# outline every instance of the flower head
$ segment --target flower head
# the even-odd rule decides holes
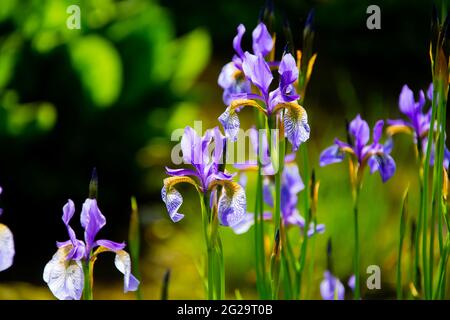
[[[298,167],[295,161],[295,154],[288,154],[285,158],[285,163],[282,174],[281,195],[280,204],[281,202],[281,214],[285,226],[296,226],[303,230],[306,226],[305,220],[300,214],[297,208],[298,202],[298,193],[304,189],[304,184],[300,175]],[[271,163],[262,166],[265,177],[263,184],[263,200],[270,207],[274,207],[273,184],[267,176],[273,174],[273,168]],[[267,138],[265,134],[258,138],[258,131],[252,127],[250,134],[251,142],[255,152],[264,159],[268,156],[268,147]],[[233,227],[234,233],[241,234],[247,232],[254,223],[254,213],[247,213],[240,223]],[[308,231],[308,237],[316,233],[323,233],[325,230],[325,226],[319,223],[314,230],[314,224],[310,224]],[[250,170],[258,164],[252,162],[244,165],[238,165],[237,167],[243,170]],[[272,220],[272,213],[268,212],[264,212],[263,217],[266,220]]]
[[[325,166],[334,163],[343,162],[346,153],[350,154],[354,160],[358,170],[362,170],[368,163],[371,173],[378,171],[381,177],[383,182],[385,182],[392,177],[396,169],[395,161],[390,155],[392,148],[392,140],[390,139],[384,144],[380,143],[384,121],[382,120],[377,121],[373,129],[372,139],[372,143],[369,144],[370,136],[370,130],[367,123],[358,115],[350,123],[347,128],[349,141],[347,143],[335,138],[335,143],[323,151],[320,156],[320,166]]]
[[[324,278],[320,285],[320,289],[321,295],[323,300],[344,300],[345,294],[345,288],[341,281],[327,270],[324,273]]]
[[[167,173],[172,176],[165,179],[161,193],[162,199],[166,205],[169,215],[173,222],[178,222],[185,216],[178,211],[182,204],[183,200],[182,196],[174,187],[180,183],[188,183],[194,186],[198,192],[204,195],[213,195],[217,190],[217,186],[221,187],[218,203],[218,212],[220,223],[225,226],[231,226],[239,222],[245,214],[246,210],[246,200],[245,193],[240,185],[232,181],[233,175],[221,170],[221,164],[225,138],[217,127],[207,131],[203,137],[199,136],[194,129],[188,126],[185,131],[181,141],[181,147],[184,161],[192,166],[192,168],[172,169],[166,168]],[[213,153],[209,152],[213,147]]]
[[[235,51],[232,61],[228,63],[223,67],[218,79],[218,84],[224,89],[223,100],[226,105],[230,104],[234,95],[239,94],[251,93],[251,85],[248,79],[246,79],[242,72],[243,68],[244,52],[241,46],[242,39],[245,32],[245,25],[240,24],[237,29],[237,34],[233,40],[233,47]],[[253,46],[253,51],[255,55],[262,56],[263,58],[271,52],[273,47],[273,43],[272,38],[264,23],[260,22],[252,32]]]
[[[0,271],[3,271],[9,268],[13,264],[13,260],[15,253],[13,235],[10,229],[5,225],[0,223]],[[0,217],[2,214],[4,210],[0,209]],[[2,193],[2,189],[0,186],[0,194]]]
[[[432,108],[430,107],[427,112],[423,109],[426,103],[426,98],[431,102],[433,98],[433,84],[431,83],[427,91],[426,96],[423,90],[420,89],[418,101],[415,100],[413,91],[405,84],[403,87],[399,97],[399,110],[406,116],[406,120],[402,119],[388,120],[387,122],[389,126],[387,130],[390,135],[402,132],[410,134],[413,138],[413,142],[417,145],[419,150],[424,154],[427,148],[428,135],[431,125]],[[450,152],[445,145],[444,154],[444,167],[448,168],[450,161]],[[430,164],[433,165],[434,161],[434,145],[431,145],[432,150]],[[436,130],[436,126],[432,126]]]
[[[75,206],[72,200],[69,199],[63,209],[62,219],[68,232],[69,240],[62,242],[57,242],[58,250],[44,268],[43,279],[48,285],[53,294],[59,299],[80,299],[83,292],[84,278],[92,275],[84,274],[83,268],[83,264],[90,264],[92,269],[98,255],[103,252],[112,252],[116,254],[115,263],[118,270],[124,274],[124,292],[133,291],[137,290],[140,281],[131,274],[131,263],[129,255],[124,249],[126,243],[118,243],[113,241],[96,238],[97,234],[106,224],[106,219],[99,209],[96,198],[89,198],[83,203],[80,219],[81,225],[84,229],[84,241],[77,239],[75,232],[69,224],[75,213]]]

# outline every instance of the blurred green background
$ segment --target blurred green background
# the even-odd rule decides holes
[[[1,0],[0,6],[0,184],[5,189],[0,199],[5,214],[0,218],[14,233],[16,244],[15,265],[0,275],[0,299],[46,299],[52,296],[42,279],[43,268],[55,250],[55,241],[68,238],[61,219],[62,207],[69,197],[74,200],[79,211],[88,191],[91,168],[97,167],[99,175],[99,204],[108,222],[100,236],[119,241],[127,239],[131,195],[135,195],[139,203],[142,227],[142,290],[145,299],[159,299],[164,270],[172,269],[169,298],[191,299],[205,297],[198,270],[204,250],[200,221],[200,208],[193,190],[183,187],[185,220],[175,225],[169,220],[160,196],[165,165],[170,166],[170,152],[176,142],[169,141],[172,131],[202,119],[204,129],[218,125],[217,118],[225,109],[217,79],[220,69],[233,55],[232,42],[238,23],[244,23],[248,28],[243,47],[251,48],[250,33],[257,24],[258,14],[265,1],[166,1],[58,0],[37,1]],[[373,125],[377,119],[399,118],[397,100],[402,84],[407,83],[413,90],[426,89],[431,80],[428,52],[431,1],[287,0],[275,2],[278,55],[286,42],[281,31],[282,15],[288,16],[299,48],[304,19],[311,8],[316,8],[316,29],[315,46],[318,56],[305,103],[311,127],[311,138],[308,142],[311,165],[315,168],[320,184],[318,222],[326,224],[326,233],[317,237],[314,269],[308,282],[307,297],[319,298],[319,286],[326,263],[325,250],[327,239],[332,237],[335,274],[346,282],[352,271],[351,197],[346,164],[340,164],[318,169],[319,152],[332,143],[335,136],[345,138],[345,119],[352,119],[358,112]],[[401,196],[406,186],[410,185],[411,214],[415,216],[417,205],[417,176],[410,136],[397,136],[393,157],[397,160],[397,172],[389,182],[383,185],[378,175],[366,176],[362,193],[361,214],[362,267],[374,264],[382,267],[382,289],[365,293],[365,297],[390,298],[394,297],[396,260]],[[222,227],[227,275],[227,298],[234,298],[236,289],[246,298],[256,298],[253,262],[253,232],[238,236]],[[134,298],[133,294],[122,295],[122,278],[113,266],[113,255],[99,259],[96,265],[94,294],[96,298]],[[81,7],[81,30],[71,30],[66,27],[67,7],[75,3]],[[372,3],[381,7],[381,30],[368,30],[366,9]],[[250,177],[247,197],[249,210],[254,207],[254,177]],[[242,128],[252,125],[252,112],[243,112],[241,118]],[[75,219],[73,225],[80,237],[82,231]]]

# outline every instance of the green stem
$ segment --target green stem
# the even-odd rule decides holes
[[[402,274],[401,272],[403,243],[407,220],[408,212],[408,188],[404,195],[402,203],[401,215],[400,219],[399,242],[398,252],[397,267],[397,299],[401,301],[403,297],[402,284]]]
[[[359,191],[360,186],[355,186],[354,195],[354,201],[353,205],[354,205],[353,211],[354,215],[354,243],[355,247],[354,254],[354,270],[355,280],[354,299],[358,301],[361,297],[360,284],[360,259],[359,236],[359,232],[358,213]]]
[[[82,265],[83,266],[84,280],[83,300],[93,300],[93,294],[91,280],[91,275],[90,277],[91,272],[89,264],[89,260],[83,260]]]

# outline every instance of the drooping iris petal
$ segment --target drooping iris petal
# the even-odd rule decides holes
[[[330,164],[342,162],[343,161],[345,156],[344,152],[341,151],[338,145],[333,145],[327,148],[321,153],[319,163],[320,166],[325,166]]]
[[[379,155],[378,154],[373,156],[369,159],[369,165],[372,173],[376,171],[379,171],[381,177],[383,182],[385,182],[391,178],[394,174],[396,169],[396,165],[394,160],[389,154],[385,153]]]
[[[299,148],[300,144],[308,140],[310,135],[310,128],[308,122],[307,114],[305,109],[296,103],[288,103],[284,117],[285,134],[292,147],[293,151],[295,151]]]
[[[273,79],[273,76],[270,70],[269,66],[263,57],[259,55],[253,55],[246,51],[244,55],[243,70],[245,75],[254,85],[260,89],[264,96],[267,95],[269,87]]]
[[[257,26],[253,31],[252,33],[253,43],[253,51],[255,55],[260,55],[264,57],[265,56],[269,53],[271,52],[273,45],[273,40],[264,23],[260,22]]]
[[[246,212],[246,197],[244,189],[237,183],[230,181],[223,181],[223,187],[222,192],[218,201],[218,215],[220,223],[225,226],[233,226],[240,222],[243,218]]]
[[[9,268],[13,264],[13,260],[15,253],[13,235],[9,228],[5,224],[0,224],[0,271],[3,271]]]
[[[239,118],[237,114],[231,107],[227,107],[227,109],[221,115],[218,119],[219,121],[222,125],[224,129],[225,133],[226,136],[233,141],[236,141],[240,126],[240,123]]]
[[[244,55],[241,45],[242,38],[246,30],[245,31],[245,26],[242,24],[240,24],[237,29],[237,35],[234,37],[233,42],[233,47],[238,56],[242,59]]]
[[[168,212],[170,217],[173,222],[177,222],[184,218],[184,214],[179,213],[178,211],[181,206],[183,202],[183,198],[181,194],[174,188],[169,189],[168,191],[166,186],[163,186],[162,190],[161,191],[161,195],[162,199],[166,205]]]
[[[82,209],[80,220],[82,226],[85,230],[84,234],[85,238],[86,250],[89,252],[95,240],[95,238],[100,229],[104,227],[106,223],[106,219],[98,207],[96,199],[87,198],[83,204]]]
[[[129,255],[126,251],[122,250],[117,250],[115,258],[115,265],[118,270],[124,275],[124,293],[131,291],[136,291],[139,286],[139,281],[136,277],[132,275],[131,270],[131,260]]]
[[[69,245],[64,247],[59,248],[50,261],[46,264],[43,275],[44,281],[48,284],[49,288],[55,297],[61,300],[80,300],[83,291],[84,281],[84,275],[82,265],[80,261],[71,260],[67,260],[67,256],[73,247]]]
[[[178,212],[179,208],[180,208],[183,201],[183,197],[174,187],[176,184],[185,182],[191,184],[197,188],[197,186],[194,180],[188,177],[172,177],[164,179],[164,183],[163,187],[161,191],[161,196],[164,203],[165,203],[170,217],[173,222],[177,222],[181,220],[185,216]]]
[[[322,295],[323,300],[344,300],[345,293],[345,289],[343,285],[338,278],[334,277],[329,271],[325,271],[324,276],[324,280],[321,282],[320,287],[321,297]]]
[[[240,221],[231,227],[235,234],[242,234],[248,231],[250,228],[254,223],[254,214],[252,213],[248,213],[244,215],[244,216]]]

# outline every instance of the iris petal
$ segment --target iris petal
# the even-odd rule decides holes
[[[253,50],[254,54],[259,55],[266,56],[272,49],[273,45],[273,41],[271,36],[267,28],[264,23],[260,22],[257,26],[253,31],[252,33],[253,43]]]
[[[14,243],[13,239],[13,235],[9,228],[5,224],[0,224],[0,271],[3,271],[9,268],[13,264],[13,260],[15,253]]]
[[[263,57],[259,55],[253,55],[248,52],[245,52],[243,65],[243,71],[246,76],[254,85],[260,89],[264,96],[266,96],[268,92],[269,87],[273,79],[273,76],[270,70],[269,66]]]
[[[116,252],[115,261],[115,265],[118,270],[124,275],[124,293],[131,291],[137,291],[139,284],[139,280],[132,275],[131,270],[131,260],[129,255],[125,250],[120,250]]]
[[[78,300],[81,298],[84,284],[84,275],[82,266],[80,261],[71,260],[67,260],[67,256],[73,247],[69,245],[64,247],[59,248],[52,258],[45,267],[43,275],[44,281],[48,284],[49,288],[55,297],[61,300]]]
[[[340,151],[340,150],[339,146],[335,145],[333,145],[327,148],[321,153],[319,162],[320,166],[325,166],[334,163],[342,162],[343,161],[345,156],[344,152]]]
[[[296,103],[288,103],[284,117],[284,121],[285,133],[288,140],[292,145],[293,152],[297,150],[301,143],[303,143],[309,139],[310,133],[310,128],[308,122],[307,114],[304,108]]]
[[[237,183],[230,181],[224,181],[221,183],[223,187],[221,195],[218,201],[218,214],[220,223],[225,226],[233,226],[239,223],[243,219],[246,212],[246,197],[244,189]]]
[[[322,295],[323,300],[344,300],[345,293],[345,289],[343,285],[338,278],[334,277],[328,270],[324,274],[324,280],[321,282],[320,287],[321,297]]]
[[[85,235],[86,250],[89,252],[95,240],[97,233],[104,227],[106,223],[106,219],[98,207],[96,199],[87,198],[83,204],[80,220],[81,220],[81,224],[85,231],[84,235]]]
[[[176,184],[185,182],[193,185],[198,189],[197,185],[194,180],[188,177],[170,177],[165,179],[164,178],[164,183],[163,187],[161,191],[161,195],[162,199],[166,205],[169,215],[173,222],[177,222],[181,220],[185,216],[177,211],[181,206],[183,199],[181,195],[174,187]]]

